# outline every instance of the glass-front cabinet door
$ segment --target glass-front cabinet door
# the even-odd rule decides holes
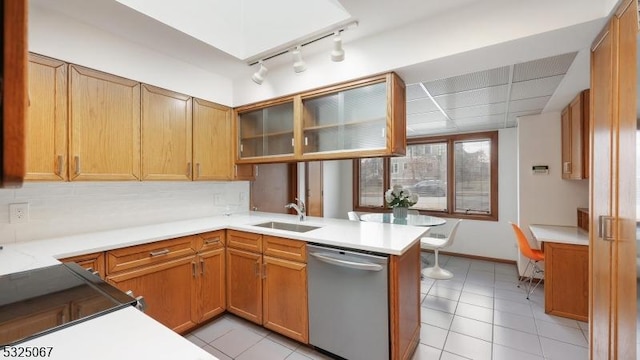
[[[386,148],[387,118],[387,85],[384,81],[373,84],[308,99],[303,99],[303,131],[304,141],[303,150],[304,154],[356,150],[369,150],[382,149]]]
[[[238,113],[238,158],[242,159],[255,158],[270,158],[293,157],[294,153],[294,143],[293,139],[294,133],[294,121],[293,102],[289,101],[284,103],[248,111]]]

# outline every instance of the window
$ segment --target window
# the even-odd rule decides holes
[[[497,131],[485,133],[465,134],[434,138],[417,138],[408,140],[406,156],[402,157],[367,159],[356,160],[354,168],[354,194],[356,194],[354,208],[360,211],[380,211],[385,209],[383,197],[384,191],[394,185],[400,185],[419,195],[419,202],[412,207],[426,214],[498,221],[497,154],[498,138]],[[375,162],[376,173],[370,170]]]

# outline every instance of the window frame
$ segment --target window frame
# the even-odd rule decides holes
[[[442,211],[418,209],[421,214],[440,217],[492,221],[498,221],[498,201],[499,197],[498,190],[498,132],[494,131],[484,132],[412,138],[407,138],[407,146],[438,143],[447,143],[447,211]],[[478,140],[489,140],[491,144],[490,164],[491,192],[490,202],[492,211],[488,214],[481,214],[477,213],[467,214],[455,211],[455,162],[454,143],[460,141],[476,141]],[[380,195],[383,205],[382,207],[360,206],[359,201],[360,196],[359,191],[360,159],[354,159],[353,164],[353,210],[364,212],[389,212],[390,208],[386,206],[384,199],[384,190]],[[382,176],[383,190],[389,189],[391,182],[391,157],[383,157],[383,172]]]

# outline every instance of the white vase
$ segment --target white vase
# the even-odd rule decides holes
[[[408,208],[406,207],[394,207],[393,210],[393,216],[396,218],[406,218],[408,213]]]

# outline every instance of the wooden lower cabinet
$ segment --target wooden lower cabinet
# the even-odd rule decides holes
[[[168,327],[179,333],[194,327],[197,323],[197,310],[191,305],[196,301],[197,287],[195,279],[197,270],[196,257],[190,256],[137,269],[121,274],[107,276],[107,281],[124,291],[132,290],[135,296],[143,296],[147,305],[146,314]]]
[[[103,252],[98,253],[94,253],[60,259],[58,259],[62,262],[73,262],[88,270],[97,271],[100,277],[104,279],[106,274],[105,269],[105,256]]]
[[[545,264],[545,312],[553,315],[565,317],[588,322],[589,300],[589,246],[544,242]]]
[[[262,288],[261,269],[262,254],[231,248],[227,248],[227,311],[258,324],[262,324]]]
[[[193,301],[192,306],[198,309],[198,313],[197,322],[200,323],[216,316],[224,312],[226,308],[225,273],[225,250],[222,246],[221,248],[204,252],[198,253],[199,271],[197,290],[197,294]]]
[[[303,343],[308,343],[308,314],[307,291],[307,264],[267,256],[263,256],[263,325],[267,328]]]
[[[8,322],[0,321],[0,343],[4,344],[12,342],[17,339],[21,339],[32,334],[36,333],[61,325],[69,320],[69,303],[55,305],[48,309],[37,313],[24,316]]]

